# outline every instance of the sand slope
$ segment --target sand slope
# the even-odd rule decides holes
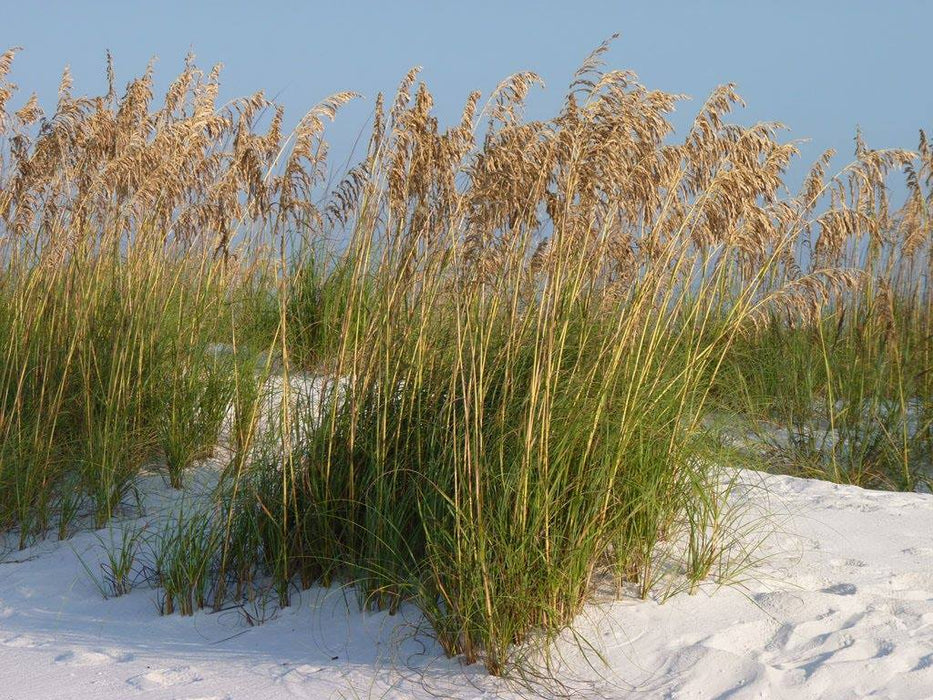
[[[575,627],[605,657],[605,667],[590,653],[591,666],[569,640],[556,644],[554,670],[574,693],[598,697],[689,697],[772,698],[845,697],[933,698],[933,495],[872,492],[815,481],[745,474],[748,504],[771,513],[775,533],[761,553],[767,555],[749,586],[677,596],[665,603],[625,600],[591,605]],[[249,627],[238,612],[159,617],[153,590],[141,588],[119,598],[104,601],[78,560],[79,555],[94,568],[100,548],[94,533],[83,532],[65,543],[45,542],[26,550],[6,554],[0,568],[0,698],[101,698],[460,697],[529,696],[529,689],[486,676],[482,669],[444,658],[412,609],[395,616],[356,613],[351,593],[316,589],[296,597],[294,605],[260,627]],[[163,508],[174,498],[152,479],[148,497]]]

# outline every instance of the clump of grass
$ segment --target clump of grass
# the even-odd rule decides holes
[[[340,345],[343,320],[351,306],[348,286],[352,273],[352,260],[344,257],[332,262],[328,260],[329,254],[302,247],[295,253],[295,260],[287,276],[287,300],[285,304],[286,325],[288,336],[287,343],[293,354],[292,360],[296,367],[317,369],[331,361]]]
[[[100,564],[100,577],[96,576],[86,562],[79,556],[79,560],[88,575],[98,588],[104,598],[123,596],[130,592],[142,574],[143,567],[140,561],[140,555],[146,540],[146,528],[138,525],[125,525],[116,532],[116,528],[109,529],[110,541],[106,542],[98,534],[98,540],[105,554],[105,561]]]
[[[214,563],[220,543],[220,533],[213,513],[207,509],[193,513],[178,512],[175,520],[154,535],[150,543],[152,564],[155,580],[162,591],[161,612],[167,616],[177,611],[184,616],[189,616],[209,604],[209,595],[216,581]]]
[[[691,591],[711,572],[726,579],[739,561],[726,553],[735,540],[729,483],[696,457],[710,395],[718,398],[744,343],[759,349],[767,318],[780,339],[798,342],[786,317],[818,318],[820,310],[859,287],[856,275],[838,264],[804,270],[795,257],[812,223],[829,240],[848,237],[844,226],[864,205],[841,198],[815,224],[808,219],[826,185],[819,162],[799,198],[777,201],[784,168],[796,150],[776,140],[776,126],[725,127],[723,117],[739,99],[729,85],[714,92],[682,145],[669,145],[666,116],[677,98],[641,90],[630,74],[600,72],[599,51],[580,72],[562,113],[551,121],[522,123],[518,114],[536,76],[522,73],[503,83],[486,107],[490,130],[474,141],[477,96],[471,96],[460,124],[443,133],[430,115],[431,95],[408,75],[387,117],[378,109],[370,150],[350,198],[338,198],[352,234],[347,247],[340,340],[324,385],[324,412],[283,412],[277,425],[282,454],[257,458],[245,473],[257,507],[230,516],[249,520],[281,592],[297,577],[303,583],[350,579],[363,605],[393,610],[406,599],[421,607],[448,653],[483,660],[493,674],[508,671],[512,647],[540,629],[550,634],[572,621],[598,577],[609,574],[648,596],[674,571],[683,571]],[[285,374],[302,351],[322,347],[296,319],[295,307],[322,285],[308,272],[303,293],[282,294],[279,330]],[[791,420],[800,427],[809,422],[828,352],[802,359]],[[858,166],[871,187],[909,154],[864,152]],[[748,401],[777,406],[764,389],[744,382]]]
[[[692,459],[710,387],[730,347],[756,314],[795,291],[773,284],[806,203],[769,208],[794,147],[778,144],[769,125],[746,129],[722,126],[722,117],[738,99],[729,86],[712,95],[683,146],[665,145],[670,129],[665,117],[677,98],[643,91],[628,74],[601,73],[599,51],[581,70],[563,113],[551,121],[522,123],[516,115],[537,77],[523,73],[502,84],[487,108],[493,123],[477,149],[474,139],[475,95],[466,106],[461,124],[442,133],[430,115],[431,98],[423,84],[411,95],[414,73],[403,84],[387,119],[380,114],[352,211],[352,236],[345,255],[353,261],[339,346],[323,415],[294,415],[291,422],[318,426],[295,435],[284,419],[283,453],[274,465],[255,464],[258,473],[277,474],[257,486],[262,550],[274,558],[273,575],[282,587],[298,575],[302,582],[347,578],[355,583],[363,605],[393,609],[408,599],[425,612],[445,649],[502,674],[509,668],[510,650],[536,630],[559,631],[581,609],[595,579],[607,573],[649,595],[668,569],[658,558],[661,542],[687,542],[668,550],[688,562],[692,585],[712,570],[724,547],[724,509],[701,464]],[[746,239],[750,219],[769,227],[760,240]],[[810,291],[830,285],[813,275],[803,281]],[[641,176],[646,162],[656,170],[651,180]],[[283,304],[281,338],[290,319]],[[294,352],[284,343],[285,370]],[[726,200],[732,218],[718,216]]]
[[[193,360],[187,367],[172,375],[174,380],[166,397],[170,407],[162,417],[159,426],[161,444],[164,451],[171,485],[175,488],[181,488],[183,473],[195,460],[211,455],[229,402],[231,373],[229,365],[215,361]]]
[[[739,339],[726,361],[715,390],[729,410],[750,416],[758,425],[759,442],[770,446],[776,468],[793,473],[866,486],[911,490],[930,476],[925,456],[929,454],[928,407],[931,388],[929,367],[933,345],[933,292],[925,272],[933,261],[930,213],[933,209],[933,192],[929,188],[933,162],[925,133],[921,132],[918,153],[871,150],[856,136],[856,160],[837,175],[822,181],[832,153],[827,153],[817,165],[805,191],[809,202],[806,224],[792,244],[793,258],[777,269],[772,283],[799,290],[787,297],[810,297],[804,307],[775,305],[756,328]],[[886,174],[902,165],[907,173],[909,197],[902,209],[893,211],[887,199]],[[833,270],[848,277],[843,285],[832,285],[815,294],[803,291],[800,279]],[[826,210],[816,205],[829,198]]]
[[[55,479],[61,471],[61,456],[54,454],[55,444],[49,440],[49,433],[42,431],[46,427],[40,419],[31,426],[22,426],[15,430],[7,429],[5,442],[0,447],[0,463],[3,477],[2,490],[5,499],[4,520],[8,528],[14,523],[19,527],[18,545],[20,549],[26,548],[33,538],[43,533],[50,525],[55,505]],[[73,520],[75,511],[65,508],[60,509],[61,527],[67,529],[69,521]]]
[[[166,378],[163,394],[159,397],[165,404],[158,418],[158,437],[164,454],[172,488],[181,488],[184,471],[197,459],[210,456],[219,438],[219,432],[234,393],[234,364],[232,359],[218,354],[211,355],[203,342],[188,342],[180,348],[176,345],[165,360],[172,365],[164,370]]]
[[[14,111],[9,107],[17,89],[8,80],[16,49],[0,56],[0,273],[0,340],[4,357],[0,377],[0,515],[0,528],[20,530],[22,543],[45,532],[60,507],[59,535],[66,534],[84,499],[90,500],[97,526],[104,524],[123,500],[141,466],[165,457],[173,484],[180,484],[184,468],[213,445],[231,383],[226,368],[205,358],[209,343],[231,343],[230,318],[250,318],[237,304],[270,295],[262,262],[245,232],[292,224],[310,194],[301,184],[315,167],[307,161],[323,116],[350,95],[340,96],[309,116],[304,139],[274,175],[284,143],[281,112],[259,93],[219,108],[216,103],[219,68],[203,73],[190,57],[157,108],[154,103],[152,70],[131,81],[119,97],[108,58],[109,92],[95,99],[73,96],[70,75],[64,72],[54,113],[45,115],[34,97]],[[261,323],[251,333],[241,326],[239,334],[261,336]],[[256,129],[264,118],[266,132]]]

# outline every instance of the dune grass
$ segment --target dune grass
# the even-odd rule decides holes
[[[556,117],[534,122],[522,118],[523,102],[542,81],[531,72],[510,76],[485,100],[470,94],[459,122],[444,130],[432,114],[432,97],[413,69],[388,104],[379,95],[367,154],[328,191],[324,125],[353,94],[341,92],[313,108],[285,135],[283,111],[260,93],[218,107],[218,68],[204,74],[191,58],[160,104],[154,104],[151,69],[125,89],[94,98],[73,98],[66,72],[55,113],[45,117],[32,99],[11,110],[13,50],[0,58],[0,349],[0,529],[23,546],[53,530],[62,538],[83,522],[102,527],[131,502],[140,471],[161,470],[172,487],[184,487],[186,470],[215,450],[226,467],[213,503],[163,533],[149,565],[164,594],[163,613],[193,611],[248,599],[267,586],[285,606],[295,586],[352,582],[363,607],[393,610],[408,602],[424,612],[444,649],[499,674],[511,671],[516,643],[553,636],[570,623],[600,582],[648,597],[728,578],[738,538],[729,492],[736,481],[716,466],[730,455],[707,418],[723,414],[734,430],[750,426],[744,459],[763,453],[773,469],[864,485],[913,490],[927,478],[933,439],[932,151],[922,134],[919,152],[870,150],[859,139],[853,164],[829,176],[830,153],[815,164],[801,192],[788,194],[783,175],[797,151],[772,123],[741,127],[727,120],[741,100],[729,84],[710,95],[685,133],[674,134],[668,117],[681,98],[642,87],[631,72],[604,70],[605,43],[583,62]],[[886,179],[896,169],[906,171],[909,199],[897,209],[886,201]],[[135,558],[116,547],[110,558],[116,592],[125,590]]]

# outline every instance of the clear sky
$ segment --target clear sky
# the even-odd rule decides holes
[[[0,0],[0,47],[23,46],[12,76],[25,93],[37,91],[44,104],[52,105],[62,68],[70,63],[78,92],[104,91],[104,50],[113,51],[120,85],[142,71],[150,57],[157,56],[157,83],[161,88],[180,70],[186,51],[194,49],[203,68],[222,60],[224,97],[246,94],[261,88],[284,103],[293,119],[330,92],[351,89],[367,98],[348,110],[331,136],[336,154],[346,154],[354,137],[365,124],[378,90],[390,93],[410,66],[421,65],[443,121],[457,116],[470,89],[489,91],[502,77],[527,68],[541,74],[548,86],[531,104],[532,116],[550,115],[559,105],[571,74],[592,48],[615,31],[622,34],[607,58],[611,67],[634,69],[649,87],[690,94],[694,100],[680,106],[678,120],[685,120],[717,83],[735,81],[749,106],[739,118],[743,122],[778,119],[791,128],[787,138],[810,138],[803,155],[811,160],[827,147],[836,147],[848,160],[857,123],[872,147],[916,147],[918,128],[933,129],[933,90],[930,83],[933,1],[905,0],[758,0],[655,2],[517,1],[513,0],[333,2],[151,0],[85,1]]]

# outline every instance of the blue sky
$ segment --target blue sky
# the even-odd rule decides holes
[[[422,65],[442,122],[459,114],[464,99],[472,88],[487,92],[503,77],[518,70],[533,69],[543,76],[548,88],[533,98],[529,114],[544,117],[558,108],[572,72],[591,49],[615,31],[622,34],[607,58],[611,67],[634,69],[649,87],[690,94],[694,102],[681,104],[677,120],[684,122],[717,83],[735,81],[748,104],[739,121],[779,120],[791,127],[787,138],[809,138],[803,160],[813,160],[826,147],[835,147],[848,159],[857,123],[872,147],[916,147],[918,128],[933,129],[933,91],[929,86],[929,44],[933,22],[933,2],[897,0],[882,2],[809,0],[638,2],[417,1],[345,2],[202,2],[177,0],[66,2],[0,0],[0,48],[23,45],[12,76],[25,93],[37,91],[44,104],[52,105],[62,68],[70,63],[78,92],[104,90],[104,50],[113,51],[120,85],[142,71],[150,57],[157,56],[157,85],[164,86],[180,70],[186,51],[194,49],[203,67],[223,61],[223,97],[247,94],[261,88],[284,103],[293,119],[330,92],[348,89],[362,93],[366,99],[348,109],[331,135],[335,155],[344,155],[370,113],[376,92],[390,92],[410,66]],[[803,163],[794,169],[794,180],[807,168]]]

